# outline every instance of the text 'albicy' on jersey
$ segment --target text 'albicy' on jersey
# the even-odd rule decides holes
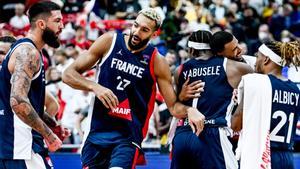
[[[295,130],[298,118],[300,112],[299,99],[300,93],[298,87],[294,83],[289,80],[285,81],[279,79],[272,75],[268,75],[271,82],[272,88],[272,100],[271,121],[270,132],[271,148],[274,149],[283,151],[288,150],[292,150],[293,146],[293,141],[295,134]]]

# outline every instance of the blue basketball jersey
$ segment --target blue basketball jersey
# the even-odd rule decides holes
[[[227,80],[226,67],[227,59],[222,57],[218,57],[214,56],[207,60],[196,59],[192,59],[183,64],[179,70],[178,89],[178,93],[181,91],[183,83],[189,78],[191,83],[195,81],[200,80],[205,83],[204,90],[205,91],[201,93],[201,97],[193,99],[188,100],[183,104],[197,108],[200,112],[204,114],[206,118],[205,123],[212,126],[227,126],[227,119],[230,118],[230,114],[229,107],[231,100],[233,89]],[[185,119],[185,126],[187,122]]]
[[[281,80],[272,75],[269,75],[272,87],[272,103],[271,118],[270,135],[271,145],[271,149],[280,150],[292,150],[295,133],[296,126],[300,110],[299,101],[299,97],[300,93],[298,88],[295,83],[291,82],[290,80],[286,81]]]
[[[123,33],[115,33],[113,39],[109,52],[102,58],[100,64],[98,65],[97,82],[103,86],[110,89],[118,98],[119,104],[115,110],[107,109],[96,96],[94,100],[92,114],[89,115],[91,119],[90,130],[87,138],[91,143],[103,145],[124,142],[133,142],[140,145],[147,131],[148,122],[153,110],[156,90],[156,83],[154,75],[154,67],[153,63],[156,53],[156,49],[149,44],[144,51],[134,54],[129,51],[126,46]]]
[[[31,40],[27,38],[24,38],[17,41],[11,48],[7,54],[0,71],[0,159],[30,159],[32,149],[38,152],[44,149],[43,139],[42,136],[35,131],[29,126],[19,119],[15,113],[12,110],[10,106],[11,84],[11,75],[8,68],[8,63],[11,55],[17,47],[24,44],[29,45],[35,46]],[[28,93],[28,97],[33,107],[40,117],[43,115],[44,111],[45,87],[44,69],[41,56],[41,67],[38,73],[32,78],[30,89]]]

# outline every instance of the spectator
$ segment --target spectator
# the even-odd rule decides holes
[[[280,6],[278,9],[276,15],[275,13],[271,19],[269,24],[271,33],[274,35],[275,40],[280,40],[280,34],[283,30],[288,29],[291,23],[290,22],[290,18],[291,10],[290,6],[286,5],[288,6]]]
[[[115,13],[117,19],[133,19],[137,16],[137,12],[141,10],[141,7],[137,0],[122,0],[121,3],[118,4],[118,9],[117,7],[116,15]]]
[[[225,20],[225,16],[227,9],[223,4],[223,0],[213,0],[214,4],[213,3],[210,7],[210,11],[212,15],[215,19],[215,22],[218,24],[224,24]]]
[[[265,42],[274,40],[273,36],[269,30],[269,26],[267,24],[263,24],[259,26],[258,35],[260,42],[263,43]]]
[[[16,4],[15,9],[15,16],[14,16],[10,19],[9,24],[14,28],[19,29],[23,29],[28,26],[29,26],[29,20],[28,15],[27,17],[24,13],[25,9],[25,6],[23,4],[19,3],[20,4]]]
[[[80,26],[78,26],[75,28],[76,32],[75,35],[75,39],[73,39],[72,43],[75,44],[75,47],[78,47],[83,50],[86,50],[90,47],[91,43],[91,42],[86,39],[86,32],[84,28]]]

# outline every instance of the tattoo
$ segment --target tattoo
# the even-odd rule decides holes
[[[51,130],[46,126],[32,106],[29,100],[28,95],[31,86],[31,82],[34,75],[39,70],[41,61],[38,52],[30,46],[26,45],[22,45],[16,50],[14,54],[16,57],[14,71],[11,78],[11,90],[10,103],[13,110],[20,119],[35,130],[44,136],[51,134]]]
[[[57,124],[56,120],[47,113],[46,112],[43,114],[43,118],[42,119],[48,126],[53,127],[57,126]]]

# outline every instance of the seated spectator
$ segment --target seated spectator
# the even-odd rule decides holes
[[[79,47],[80,49],[85,50],[89,49],[89,48],[91,44],[91,42],[86,39],[86,32],[84,28],[80,26],[78,26],[75,28],[76,32],[75,35],[75,39],[72,40],[72,43],[75,44],[75,47]]]
[[[12,17],[9,22],[10,26],[12,26],[14,28],[19,29],[23,29],[28,26],[29,26],[29,22],[28,15],[27,17],[24,13],[25,9],[25,6],[23,4],[19,3],[20,4],[16,4],[15,9],[15,16]]]

